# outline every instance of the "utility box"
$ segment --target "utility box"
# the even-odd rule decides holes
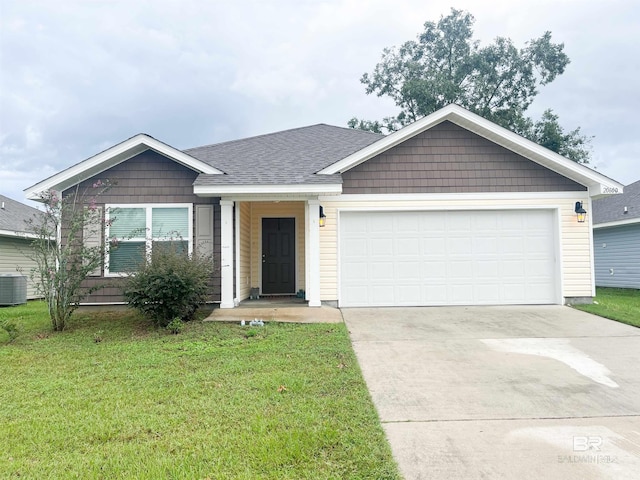
[[[7,273],[0,273],[0,305],[17,305],[27,303],[27,277],[21,274]]]

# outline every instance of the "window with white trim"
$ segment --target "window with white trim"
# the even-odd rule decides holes
[[[134,272],[143,261],[151,255],[154,247],[172,242],[185,252],[192,253],[192,237],[193,233],[192,210],[192,204],[150,204],[144,205],[134,204],[132,205],[107,205],[106,218],[106,232],[107,242],[112,246],[109,250],[105,267],[105,275],[117,275]]]

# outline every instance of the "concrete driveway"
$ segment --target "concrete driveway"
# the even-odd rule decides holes
[[[395,456],[406,479],[624,479],[640,479],[640,329],[560,306],[535,307],[453,307],[373,309],[343,309],[343,314],[363,373]]]

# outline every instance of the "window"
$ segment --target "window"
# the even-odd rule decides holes
[[[157,205],[107,205],[106,219],[107,223],[106,234],[108,243],[117,247],[110,249],[105,268],[105,275],[112,274],[116,275],[136,271],[138,266],[146,257],[152,254],[153,247],[171,242],[178,243],[184,251],[191,253],[192,243],[192,204],[159,204]]]

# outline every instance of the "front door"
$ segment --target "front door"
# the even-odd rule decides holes
[[[262,294],[295,294],[295,218],[262,218]]]

